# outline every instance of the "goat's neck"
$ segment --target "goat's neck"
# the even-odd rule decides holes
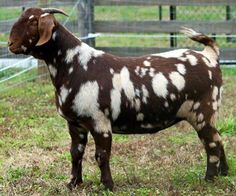
[[[66,73],[69,71],[70,65],[65,61],[68,49],[70,49],[74,48],[79,45],[81,45],[81,41],[77,38],[61,25],[59,23],[54,30],[52,37],[49,42],[39,47],[37,47],[33,50],[32,55],[37,58],[45,61],[50,71],[50,68],[57,72],[55,76],[53,77],[51,72],[51,78],[53,83],[57,90],[61,84],[59,84],[63,81],[61,80],[66,77]]]

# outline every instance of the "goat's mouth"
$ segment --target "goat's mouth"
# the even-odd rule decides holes
[[[21,47],[18,46],[10,45],[8,48],[10,52],[14,53],[15,54],[28,54],[29,52],[28,53],[27,48],[20,46]]]

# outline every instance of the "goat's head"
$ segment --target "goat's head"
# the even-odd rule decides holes
[[[27,54],[35,47],[40,46],[46,43],[50,40],[52,35],[53,29],[56,26],[57,22],[53,14],[56,13],[60,13],[66,15],[68,15],[67,14],[60,10],[53,8],[47,8],[43,9],[39,8],[30,8],[25,11],[22,14],[18,20],[13,26],[11,30],[9,39],[8,43],[10,51],[16,54]]]

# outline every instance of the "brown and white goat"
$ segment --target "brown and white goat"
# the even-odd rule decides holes
[[[195,129],[205,148],[207,155],[207,168],[205,178],[211,180],[219,174],[227,175],[228,170],[224,150],[220,136],[214,125],[221,99],[222,85],[221,71],[219,65],[219,49],[216,44],[211,38],[187,28],[183,30],[191,39],[205,45],[204,51],[198,51],[187,49],[181,49],[163,53],[146,55],[139,57],[119,57],[95,49],[87,45],[62,26],[54,17],[54,13],[65,13],[56,9],[28,8],[20,17],[11,30],[9,41],[9,49],[16,54],[29,54],[45,61],[48,67],[55,90],[56,104],[59,114],[67,120],[72,142],[71,146],[72,166],[72,179],[68,185],[71,189],[82,182],[82,160],[87,140],[88,131],[92,134],[95,141],[96,149],[95,157],[101,170],[101,181],[107,189],[113,190],[113,182],[110,170],[109,162],[111,151],[112,133],[133,134],[154,133],[171,126],[183,120],[188,121]]]

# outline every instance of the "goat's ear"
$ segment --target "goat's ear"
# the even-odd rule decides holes
[[[38,23],[39,39],[36,45],[36,46],[40,46],[44,44],[49,41],[52,35],[52,31],[54,26],[55,26],[54,20],[54,16],[50,14],[49,14],[45,16],[41,16],[39,19]]]

